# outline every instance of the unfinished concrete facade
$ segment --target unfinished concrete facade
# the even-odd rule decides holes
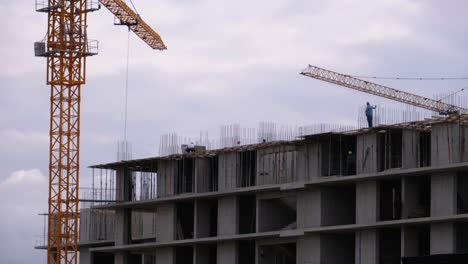
[[[401,263],[402,258],[419,256],[468,252],[468,128],[457,122],[437,122],[421,129],[410,126],[389,126],[344,133],[329,133],[307,136],[300,140],[285,142],[272,142],[219,150],[98,165],[93,168],[115,170],[118,202],[107,205],[96,206],[81,215],[80,264],[128,263],[161,264],[349,264]],[[155,184],[156,196],[149,199],[136,199],[132,196],[131,179],[134,172],[155,173],[157,180]],[[90,232],[88,222],[102,213],[109,218],[111,227],[104,237],[84,235]]]

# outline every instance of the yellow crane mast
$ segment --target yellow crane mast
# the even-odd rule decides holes
[[[47,13],[48,17],[48,27],[45,41],[35,43],[35,56],[47,57],[47,83],[50,87],[51,94],[50,101],[50,140],[49,163],[49,184],[47,238],[48,244],[47,264],[76,264],[78,260],[78,233],[79,199],[80,113],[81,87],[86,83],[86,57],[98,54],[98,42],[89,40],[87,36],[87,13],[100,10],[101,4],[106,7],[120,20],[122,25],[126,25],[153,49],[164,50],[166,47],[158,34],[141,19],[139,15],[132,10],[122,0],[102,0],[98,2],[93,0],[36,0],[36,11]]]

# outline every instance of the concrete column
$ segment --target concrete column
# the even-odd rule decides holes
[[[225,242],[219,242],[217,248],[217,263],[228,264],[237,264],[238,257],[237,252],[237,246],[235,241],[229,241]]]
[[[401,231],[401,251],[402,257],[409,257],[418,256],[419,250],[419,241],[417,229],[409,227],[403,227]]]
[[[456,183],[457,177],[456,173],[444,173],[440,174],[431,175],[431,216],[448,216],[457,214],[456,199],[457,190]],[[431,241],[431,254],[451,253],[455,252],[456,243],[455,228],[453,223],[440,223],[436,224],[432,224],[430,233]]]
[[[299,229],[317,227],[321,226],[321,190],[313,188],[315,189],[307,189],[303,191],[298,193],[297,200],[297,228]]]
[[[455,227],[453,223],[441,223],[439,224],[431,224],[430,239],[431,239],[430,248],[430,254],[448,254],[456,252],[456,242]]]
[[[304,264],[302,263],[311,264],[321,264],[321,246],[320,235],[316,234],[311,235],[306,235],[298,238],[296,245],[296,263]]]
[[[420,131],[410,130],[403,130],[402,133],[402,168],[405,169],[415,168],[419,167],[420,158],[419,153],[420,135]]]
[[[367,134],[357,135],[357,147],[356,152],[357,156],[356,165],[356,170],[357,174],[378,172],[377,171],[377,134],[373,133],[369,133]]]
[[[156,221],[156,240],[159,242],[166,242],[175,240],[176,213],[176,207],[175,203],[164,203],[166,204],[161,204],[157,206]]]
[[[369,224],[374,223],[378,220],[379,212],[379,192],[378,185],[377,181],[367,181],[363,182],[356,182],[356,224]]]
[[[298,181],[304,181],[317,180],[320,176],[321,171],[320,152],[320,144],[316,142],[312,143],[309,143],[305,145],[299,146],[297,150],[297,154],[296,163],[297,161],[296,169],[297,177]]]
[[[116,187],[115,185],[116,191],[116,199],[119,201],[130,201],[131,199],[131,189],[132,184],[131,173],[127,173],[127,169],[125,168],[121,168],[117,170],[116,171],[116,183],[115,181]]]
[[[158,248],[157,247],[155,256],[157,264],[161,263],[162,264],[174,264],[175,262],[175,255],[174,248],[172,247],[164,247],[162,248]]]
[[[368,181],[364,182],[360,182],[356,183],[356,224],[369,224],[377,222],[379,213],[379,200],[378,185],[377,181]],[[360,230],[356,231],[355,240],[355,254],[356,264],[371,264],[378,263],[378,231],[375,229],[371,229],[367,230]]]
[[[431,175],[431,216],[445,216],[452,215],[456,214],[457,210],[456,205],[456,200],[457,190],[456,185],[457,177],[456,173],[443,173],[439,174]]]
[[[378,231],[375,229],[370,229],[368,230],[360,230],[356,231],[356,237],[355,244],[356,249],[355,254],[355,264],[372,264],[379,263],[379,246]]]
[[[114,237],[115,244],[116,246],[121,245],[129,244],[131,232],[130,228],[131,220],[131,210],[129,209],[117,209],[115,210]]]
[[[448,165],[449,164],[460,162],[462,153],[461,148],[461,144],[460,125],[453,123],[442,123],[440,124],[434,124],[431,129],[431,165],[434,166]]]
[[[218,236],[225,236],[234,235],[238,233],[238,202],[236,196],[226,196],[228,197],[223,197],[218,200]]]
[[[89,248],[80,248],[79,253],[79,264],[94,264],[93,261],[93,253],[89,251]]]

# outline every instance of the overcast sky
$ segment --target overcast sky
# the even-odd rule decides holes
[[[466,19],[467,1],[461,0],[412,0],[328,0],[324,1],[252,0],[225,1],[221,0],[133,0],[140,14],[162,37],[169,49],[163,52],[153,51],[135,36],[131,35],[130,58],[128,139],[133,142],[134,157],[156,155],[160,135],[172,132],[195,137],[200,130],[209,131],[212,138],[218,137],[219,125],[237,123],[254,128],[259,121],[271,121],[287,125],[303,125],[322,123],[355,125],[359,108],[367,101],[393,108],[405,108],[398,104],[303,77],[297,73],[310,64],[353,75],[422,76],[467,76],[468,23]],[[45,82],[46,60],[33,57],[33,42],[41,40],[46,32],[46,15],[34,12],[34,0],[0,0],[2,19],[0,50],[2,60],[0,77],[0,264],[45,263],[45,253],[33,249],[37,235],[42,234],[42,218],[36,215],[47,210],[47,198],[49,106],[50,91]],[[81,158],[83,186],[89,183],[89,165],[113,161],[116,156],[116,141],[122,139],[127,30],[113,25],[113,17],[106,9],[89,15],[88,37],[100,41],[100,55],[88,59],[87,83],[82,89]],[[434,94],[456,90],[468,85],[466,81],[425,82],[379,81],[384,84],[430,97]]]

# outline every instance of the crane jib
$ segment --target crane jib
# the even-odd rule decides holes
[[[301,72],[302,75],[356,90],[404,103],[440,113],[444,115],[455,113],[468,114],[468,109],[445,103],[439,100],[436,100],[399,90],[371,82],[353,77],[349,75],[342,74],[314,66],[309,65],[306,69]]]

